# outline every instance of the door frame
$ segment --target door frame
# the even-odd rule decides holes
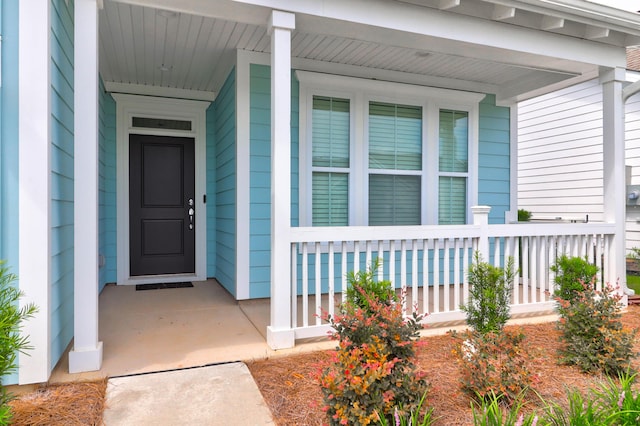
[[[116,176],[117,228],[117,285],[145,284],[157,282],[203,281],[207,279],[206,267],[207,261],[207,222],[205,197],[206,193],[206,110],[211,102],[190,100],[164,98],[116,93],[111,93],[116,102],[116,155],[117,169]],[[164,136],[192,137],[194,141],[195,167],[195,193],[196,209],[195,224],[196,228],[195,249],[195,273],[158,275],[130,276],[129,205],[129,137],[131,133]],[[132,127],[133,117],[141,117],[191,121],[191,130],[178,130]]]

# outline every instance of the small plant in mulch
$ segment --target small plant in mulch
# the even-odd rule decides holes
[[[427,383],[423,373],[417,370],[415,361],[418,333],[422,327],[420,323],[422,316],[415,313],[409,317],[404,316],[401,300],[397,300],[390,281],[375,281],[377,262],[367,271],[360,274],[348,274],[350,289],[338,315],[332,316],[327,314],[323,317],[334,329],[330,336],[338,342],[338,346],[328,366],[324,367],[317,375],[323,395],[324,407],[330,424],[377,424],[382,418],[390,422],[395,422],[395,416],[405,417],[416,411],[420,405],[420,399],[427,390]]]
[[[571,299],[556,297],[558,303],[557,308],[560,319],[557,323],[557,327],[560,332],[560,340],[564,345],[559,352],[562,362],[567,364],[576,365],[585,372],[592,373],[601,372],[611,375],[615,375],[628,370],[632,359],[638,355],[633,350],[635,330],[625,330],[621,321],[621,296],[618,290],[607,284],[603,286],[601,291],[596,290],[593,280],[587,283],[580,281],[581,291],[574,293]]]
[[[529,371],[530,361],[523,333],[515,330],[505,330],[504,327],[510,316],[509,306],[514,277],[513,259],[509,258],[505,268],[496,267],[483,261],[477,252],[468,273],[470,290],[468,303],[460,307],[467,314],[467,323],[471,329],[461,335],[454,353],[457,357],[460,368],[462,388],[474,398],[483,400],[495,397],[508,403],[513,403],[531,387],[536,376]]]
[[[31,303],[20,308],[18,304],[20,298],[25,295],[16,286],[17,276],[9,271],[4,265],[4,261],[0,261],[0,378],[17,370],[17,356],[18,352],[26,354],[30,347],[27,336],[21,336],[22,324],[37,312],[37,307]],[[8,404],[13,397],[4,386],[0,386],[0,425],[9,424],[12,417],[11,408]]]
[[[597,274],[599,270],[597,266],[588,262],[587,258],[575,257],[570,257],[566,255],[561,255],[550,269],[555,275],[554,281],[556,286],[554,293],[554,297],[568,301],[572,301],[577,295],[583,291],[584,283],[594,283],[594,278]]]

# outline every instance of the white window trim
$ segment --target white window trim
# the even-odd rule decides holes
[[[160,276],[164,282],[177,282],[186,280],[203,281],[207,279],[206,267],[207,259],[206,238],[207,234],[206,205],[203,197],[206,193],[206,110],[211,103],[204,101],[184,100],[113,93],[116,102],[117,166],[117,285],[146,284],[156,282]],[[196,244],[195,274],[183,274],[130,276],[129,211],[129,135],[133,133],[194,138],[195,160]],[[133,116],[192,121],[192,131],[132,127]]]
[[[375,80],[370,80],[304,71],[296,71],[296,76],[300,84],[299,97],[300,127],[300,226],[312,226],[312,204],[311,175],[312,168],[311,123],[313,99],[315,95],[350,99],[350,130],[351,134],[349,180],[349,226],[368,225],[368,185],[370,169],[368,163],[368,105],[370,101],[419,106],[423,107],[423,156],[421,221],[423,225],[438,223],[438,210],[425,207],[438,205],[438,179],[440,175],[438,161],[439,109],[451,109],[469,112],[469,166],[467,175],[467,224],[471,219],[470,207],[478,203],[478,148],[479,126],[479,103],[486,95],[482,94]],[[353,188],[362,188],[356,192]]]

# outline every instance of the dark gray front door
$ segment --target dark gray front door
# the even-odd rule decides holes
[[[193,204],[195,199],[194,139],[190,138],[131,134],[129,142],[130,150],[129,181],[130,199],[130,276],[164,274],[195,273],[195,213]]]

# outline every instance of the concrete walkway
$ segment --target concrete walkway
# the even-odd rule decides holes
[[[188,425],[273,425],[272,416],[245,363],[236,362],[210,366],[156,373],[152,373],[114,378],[109,379],[107,390],[107,407],[104,413],[104,421],[107,426],[126,426],[149,425],[159,426]]]

